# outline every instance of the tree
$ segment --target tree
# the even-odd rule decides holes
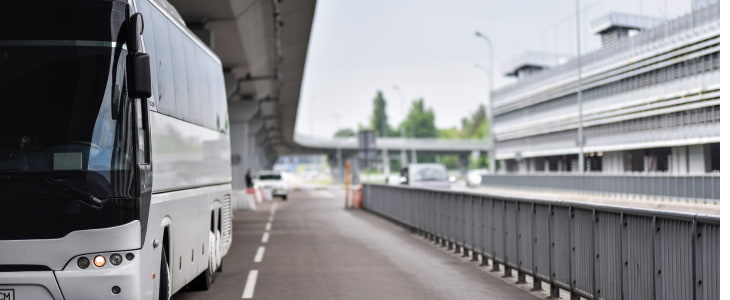
[[[480,104],[476,111],[472,114],[470,119],[463,119],[462,122],[463,138],[483,139],[487,137],[488,133],[486,129],[488,128],[488,121],[486,115],[486,110],[483,104]]]
[[[356,135],[355,131],[349,128],[343,128],[338,130],[337,130],[334,135],[334,137],[344,138],[348,137],[352,137],[356,136]]]
[[[429,138],[435,138],[439,136],[439,133],[435,125],[435,116],[432,109],[425,107],[424,100],[425,99],[421,98],[420,99],[413,101],[409,112],[405,121],[399,126],[405,127],[405,133],[406,137]]]
[[[381,137],[387,137],[389,130],[389,126],[387,122],[387,116],[386,109],[387,101],[383,96],[382,91],[377,91],[376,96],[373,101],[374,108],[373,109],[373,113],[371,117],[371,127],[375,132],[376,136]]]

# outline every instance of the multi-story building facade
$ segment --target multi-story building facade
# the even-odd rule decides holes
[[[672,20],[660,20],[624,14],[611,14],[592,23],[594,32],[601,35],[604,46],[581,57],[562,61],[554,56],[545,56],[541,59],[528,56],[514,62],[505,73],[518,77],[518,82],[492,92],[496,157],[500,162],[500,173],[531,174],[580,171],[579,155],[584,155],[584,171],[593,173],[618,174],[645,172],[653,174],[693,175],[719,172],[720,138],[720,18],[719,2],[714,2],[695,9],[691,12]],[[579,90],[582,106],[578,101]],[[582,129],[583,139],[578,135]]]

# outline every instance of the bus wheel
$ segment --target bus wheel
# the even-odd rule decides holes
[[[221,234],[220,230],[216,229],[215,240],[215,251],[216,255],[215,266],[217,266],[213,269],[217,272],[222,272],[222,261],[221,238]]]
[[[164,249],[161,256],[160,276],[159,297],[160,300],[169,300],[171,296],[171,289],[170,270],[167,259]]]

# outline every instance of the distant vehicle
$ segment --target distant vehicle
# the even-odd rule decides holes
[[[488,171],[485,169],[475,169],[473,170],[469,170],[467,174],[467,186],[477,186],[481,185],[482,181],[482,176],[488,174]]]
[[[277,171],[268,170],[259,172],[256,178],[255,185],[266,190],[271,190],[272,196],[275,197],[280,197],[284,200],[287,200],[287,188],[283,180],[281,173]]]
[[[411,164],[405,167],[400,170],[400,183],[404,185],[423,187],[447,189],[451,188],[451,184],[446,168],[443,164],[433,163],[424,163],[422,164]]]

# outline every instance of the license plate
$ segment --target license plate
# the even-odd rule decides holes
[[[15,300],[14,291],[13,289],[0,289],[0,300]]]

